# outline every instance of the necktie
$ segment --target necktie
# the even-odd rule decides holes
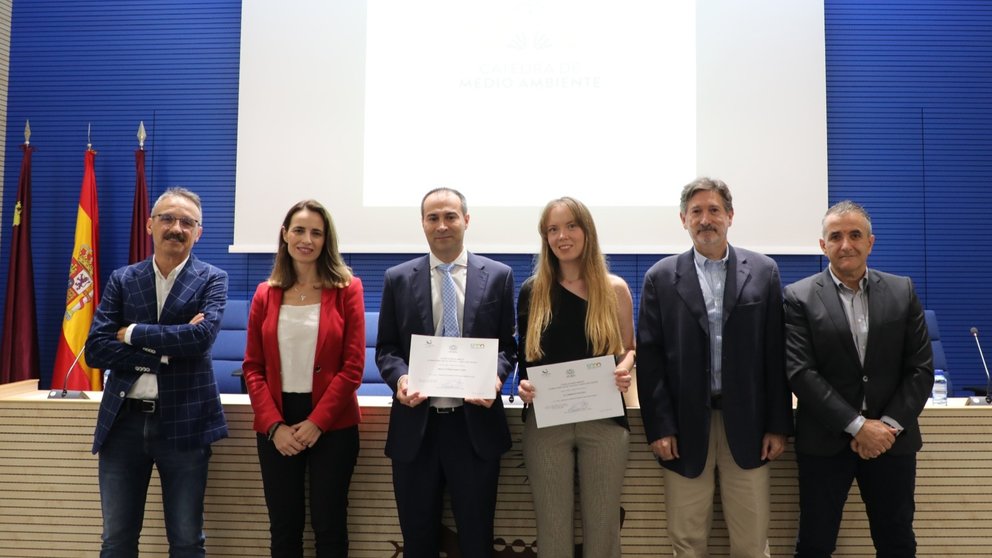
[[[459,337],[460,334],[457,311],[457,302],[456,287],[453,279],[451,275],[451,271],[455,264],[451,263],[448,264],[440,264],[436,267],[442,274],[441,290],[442,306],[442,336]]]

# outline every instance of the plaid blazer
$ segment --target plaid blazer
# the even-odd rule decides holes
[[[226,436],[228,432],[212,367],[210,352],[219,330],[227,296],[227,274],[222,270],[205,263],[190,255],[188,262],[178,276],[158,318],[154,268],[150,259],[115,270],[112,274],[96,312],[85,348],[87,365],[111,371],[105,387],[97,421],[92,452],[97,453],[109,434],[127,393],[135,381],[145,372],[157,374],[161,417],[160,435],[173,443],[176,450],[186,450],[207,445]],[[137,324],[132,332],[130,345],[117,341],[117,330],[131,324]],[[200,311],[206,319],[195,326],[188,323]],[[163,355],[170,357],[168,365],[160,362]]]

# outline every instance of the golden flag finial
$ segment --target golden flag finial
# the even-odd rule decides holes
[[[29,145],[30,143],[29,139],[30,141],[31,132],[30,127],[29,120],[26,120],[26,123],[24,131],[25,145]]]
[[[137,137],[139,141],[139,148],[143,150],[144,143],[147,136],[143,123],[143,120],[139,124],[139,128],[137,133]]]

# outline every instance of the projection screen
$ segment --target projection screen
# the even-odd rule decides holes
[[[679,219],[678,196],[682,186],[699,175],[725,179],[734,194],[735,218],[729,235],[733,244],[773,254],[818,254],[819,222],[827,202],[827,175],[823,3],[805,0],[595,1],[540,0],[513,2],[462,0],[399,1],[243,0],[234,252],[272,252],[284,211],[300,199],[315,198],[331,209],[343,252],[425,252],[418,205],[425,191],[438,186],[454,187],[467,195],[471,220],[465,241],[471,250],[484,253],[532,253],[538,249],[537,220],[546,201],[569,194],[591,207],[605,253],[674,253],[691,245]]]

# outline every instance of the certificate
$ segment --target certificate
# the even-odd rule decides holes
[[[496,395],[498,339],[483,338],[444,337],[417,335],[411,335],[407,390],[409,394],[418,392],[424,396],[493,399]]]
[[[607,356],[532,367],[528,367],[528,378],[536,390],[532,405],[538,428],[620,416],[624,413],[622,397],[616,386],[614,373],[616,366],[614,356]]]

